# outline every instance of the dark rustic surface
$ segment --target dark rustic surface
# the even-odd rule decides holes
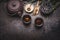
[[[27,27],[23,25],[23,23],[22,23],[22,17],[20,18],[19,17],[12,17],[7,15],[9,13],[7,12],[6,5],[7,2],[2,2],[0,3],[0,40],[60,40],[60,7],[55,10],[54,12],[49,16],[48,17],[45,17],[41,15],[40,12],[39,15],[36,16],[32,16],[32,15],[31,16],[32,16],[32,24],[31,25]],[[36,17],[41,17],[44,20],[44,26],[41,29],[37,29],[34,27],[34,20]],[[24,12],[24,13],[26,13]],[[34,19],[33,19],[34,18]]]

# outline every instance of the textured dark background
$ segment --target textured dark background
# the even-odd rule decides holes
[[[45,17],[41,15],[40,16],[44,21],[44,25],[41,29],[37,29],[33,26],[34,24],[32,22],[31,26],[27,27],[24,26],[20,18],[18,17],[12,17],[7,15],[8,11],[7,13],[6,5],[7,1],[5,0],[4,1],[0,1],[0,40],[60,40],[60,7],[55,10],[52,14],[53,15],[48,16],[50,17]],[[32,20],[33,20],[33,19],[32,18]]]

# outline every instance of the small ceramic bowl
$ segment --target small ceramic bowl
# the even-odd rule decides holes
[[[43,19],[41,18],[36,18],[35,21],[35,27],[40,28],[42,27],[44,23],[43,24]]]
[[[24,15],[22,19],[24,24],[27,25],[29,25],[31,22],[31,16],[29,15]]]

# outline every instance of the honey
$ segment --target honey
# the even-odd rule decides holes
[[[28,17],[24,19],[24,21],[29,22],[30,21],[30,17],[29,19]]]

